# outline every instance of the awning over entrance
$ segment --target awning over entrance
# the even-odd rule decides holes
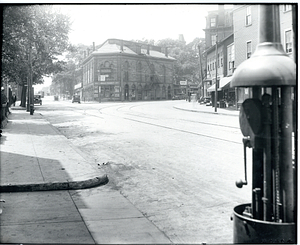
[[[220,85],[218,89],[220,91],[223,89],[227,88],[229,86],[232,79],[232,76],[228,77],[223,77],[220,81]]]
[[[219,86],[218,91],[220,91],[226,87],[229,86],[230,82],[231,82],[232,76],[228,77],[225,77],[221,78],[220,83],[219,81]],[[214,92],[215,90],[215,84],[214,84],[208,88],[207,91],[210,92]]]

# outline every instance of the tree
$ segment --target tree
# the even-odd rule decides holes
[[[168,54],[176,59],[175,66],[174,64],[176,84],[177,84],[182,80],[187,80],[191,82],[196,84],[201,81],[200,77],[200,73],[199,54],[198,45],[200,45],[201,55],[204,50],[204,42],[200,38],[196,38],[190,43],[186,44],[185,41],[175,40],[169,38],[161,40],[156,43],[159,46],[168,48]]]
[[[5,5],[3,9],[2,65],[1,80],[10,83],[20,84],[25,89],[26,82],[29,76],[30,68],[31,67],[33,84],[43,83],[43,77],[52,75],[64,69],[64,62],[58,60],[58,56],[62,54],[69,47],[68,40],[68,34],[70,30],[70,22],[69,17],[54,11],[53,6],[47,5]],[[25,106],[25,93],[22,92],[21,105]],[[28,59],[31,58],[31,66]]]
[[[65,65],[65,69],[62,71],[58,73],[53,76],[51,88],[53,93],[60,94],[73,94],[74,90],[74,86],[80,82],[81,82],[82,75],[82,71],[81,64],[84,58],[84,52],[88,49],[92,49],[92,46],[88,46],[81,44],[77,44],[79,45],[72,46],[64,55]]]

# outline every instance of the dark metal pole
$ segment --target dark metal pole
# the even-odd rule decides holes
[[[201,95],[204,97],[204,91],[203,80],[202,65],[201,55],[200,44],[198,44],[199,56],[200,70],[200,74],[199,72],[200,77],[201,91],[202,91]]]
[[[215,68],[216,72],[215,79],[216,79],[215,84],[215,101],[214,99],[215,103],[215,112],[217,112],[217,97],[218,97],[217,93],[218,85],[217,87],[218,83],[218,82],[217,78],[218,74],[217,66],[218,68],[217,61],[218,47],[217,36],[216,34],[216,45],[215,43],[216,47],[215,53],[216,57]]]
[[[259,19],[260,17],[259,34],[259,43],[268,42],[276,42],[280,43],[280,33],[279,12],[279,5],[273,5],[263,4],[265,5],[260,5],[259,10],[260,10]]]
[[[272,217],[272,205],[271,207],[272,199],[272,172],[271,139],[271,124],[272,124],[270,104],[271,104],[271,98],[269,94],[264,94],[262,97],[263,110],[262,115],[263,113],[264,135],[264,149],[263,172],[263,220],[267,221],[271,221]]]
[[[283,86],[281,89],[282,106],[281,133],[281,158],[280,165],[282,194],[283,198],[283,216],[284,222],[294,222],[295,218],[294,206],[295,202],[294,203],[295,198],[294,193],[294,178],[292,156],[292,139],[293,123],[292,112],[291,87],[287,86]]]
[[[253,163],[253,167],[252,173],[253,171],[252,180],[252,191],[253,189],[252,196],[252,215],[254,219],[262,219],[263,217],[263,207],[261,197],[263,189],[263,177],[262,179],[263,173],[263,149],[261,148],[255,147],[252,152]],[[260,99],[261,99],[261,87],[253,87],[253,98]]]
[[[272,153],[273,169],[274,173],[273,175],[274,181],[273,179],[274,187],[274,198],[273,196],[274,204],[274,214],[275,222],[279,222],[281,218],[280,211],[281,204],[280,191],[280,173],[279,152],[279,109],[278,111],[279,97],[278,88],[273,86],[272,91],[272,116],[273,120],[272,127]]]

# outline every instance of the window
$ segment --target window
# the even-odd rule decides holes
[[[107,61],[105,61],[104,66],[106,68],[110,68],[110,63]]]
[[[220,65],[220,54],[218,52],[217,57],[217,66],[219,69]]]
[[[284,6],[284,12],[291,11],[292,9],[292,5],[286,4]]]
[[[232,74],[232,73],[234,69],[234,56],[235,58],[234,49],[234,45],[232,44],[228,46],[227,47],[228,63],[228,71],[231,71],[227,73],[231,74]]]
[[[251,25],[251,8],[249,5],[246,9],[245,26],[246,24],[246,26]]]
[[[248,60],[251,56],[252,52],[252,42],[250,41],[248,41],[246,45],[247,47],[246,46],[247,51],[246,56]]]
[[[222,68],[223,66],[223,51],[221,51],[220,56],[220,64]]]
[[[143,78],[142,73],[142,66],[141,62],[138,62],[137,67],[137,71],[138,75],[137,78],[138,76],[141,82],[142,80],[142,76]]]
[[[166,82],[166,69],[165,65],[162,66],[163,74],[163,80],[165,84]]]
[[[124,66],[124,81],[129,81],[129,74],[128,69],[129,71],[129,65],[128,61],[125,61]]]
[[[210,20],[210,27],[215,27],[216,25],[216,18],[214,17],[213,16]]]
[[[216,44],[216,35],[211,35],[211,44],[212,46]]]
[[[292,32],[291,30],[287,30],[286,32],[285,30],[285,49],[286,53],[292,53]]]

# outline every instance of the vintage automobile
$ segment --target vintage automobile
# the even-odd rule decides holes
[[[212,97],[202,97],[199,101],[200,104],[203,104],[207,106],[211,106],[212,105],[211,98]]]
[[[41,95],[34,95],[34,104],[38,104],[42,105],[42,102]]]
[[[76,102],[81,103],[80,100],[80,95],[73,95],[72,99],[72,103]]]
[[[177,94],[173,96],[172,99],[173,100],[181,100],[185,99],[185,94]]]

